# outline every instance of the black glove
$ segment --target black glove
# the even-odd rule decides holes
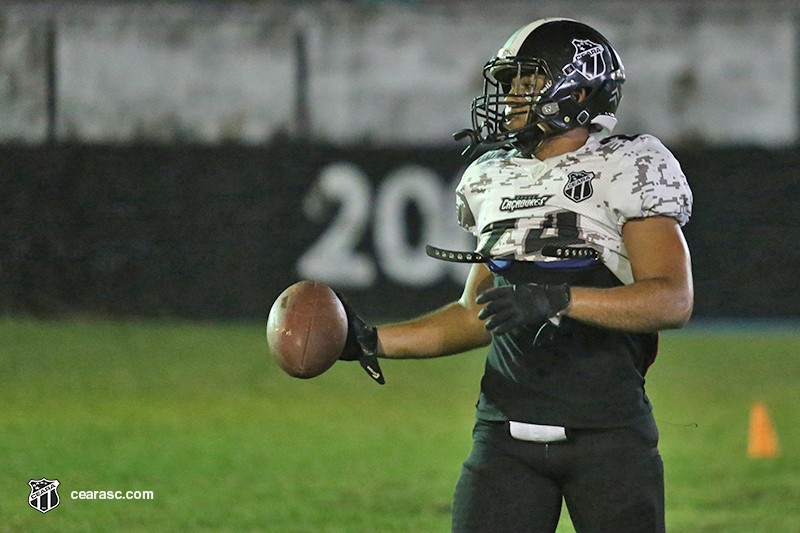
[[[380,384],[385,384],[384,377],[376,356],[378,343],[377,328],[367,325],[355,312],[341,293],[336,292],[344,307],[348,322],[348,330],[346,344],[339,359],[345,361],[358,361],[370,377]]]
[[[539,285],[530,283],[498,287],[488,290],[477,297],[476,304],[488,304],[479,312],[478,317],[482,320],[488,319],[485,325],[486,329],[494,333],[501,335],[509,332],[515,328],[525,325],[538,325],[550,318],[555,316],[569,306],[571,301],[571,291],[567,285]]]

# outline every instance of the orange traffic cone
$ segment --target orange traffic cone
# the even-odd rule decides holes
[[[772,457],[777,457],[778,453],[778,445],[777,436],[764,404],[760,402],[752,406],[750,414],[750,421],[748,445],[748,456],[753,458]]]

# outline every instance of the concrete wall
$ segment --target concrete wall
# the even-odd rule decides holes
[[[565,16],[585,21],[602,31],[619,49],[628,74],[620,116],[619,132],[651,132],[670,145],[791,145],[797,142],[797,14],[800,8],[795,2],[670,2],[654,4],[632,0],[596,3],[587,1],[362,3],[342,2],[115,3],[75,2],[5,3],[0,8],[0,142],[40,143],[48,139],[46,36],[49,27],[55,29],[57,111],[54,134],[59,141],[128,143],[138,141],[260,144],[283,132],[339,143],[369,142],[384,145],[448,144],[452,132],[469,125],[469,102],[481,89],[480,68],[514,30],[528,22],[544,16]],[[297,36],[304,38],[307,57],[307,121],[297,120]]]

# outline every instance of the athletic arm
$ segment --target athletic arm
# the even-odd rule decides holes
[[[657,216],[630,220],[623,227],[622,236],[627,249],[634,280],[633,284],[607,289],[572,287],[572,302],[564,314],[580,321],[607,328],[641,332],[680,328],[689,320],[693,306],[693,284],[689,251],[679,224],[670,217]]]
[[[493,283],[492,274],[484,264],[475,264],[470,271],[460,299],[426,315],[411,320],[378,327],[378,356],[383,358],[398,359],[411,359],[430,358],[456,354],[487,345],[491,342],[491,334],[484,328],[484,322],[477,317],[478,311],[483,307],[475,302],[477,295],[491,287]]]

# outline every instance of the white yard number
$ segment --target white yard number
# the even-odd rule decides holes
[[[394,170],[384,178],[374,198],[368,179],[358,167],[349,163],[334,163],[321,172],[318,181],[305,199],[304,210],[309,219],[323,223],[326,218],[326,204],[339,203],[339,209],[321,236],[298,260],[298,272],[301,278],[318,280],[341,288],[365,288],[375,283],[379,268],[391,281],[416,287],[432,285],[449,274],[460,284],[465,278],[469,266],[446,263],[428,257],[425,252],[426,244],[468,251],[474,247],[473,239],[456,224],[453,189],[444,187],[435,172],[413,164]],[[420,239],[411,243],[406,218],[407,208],[411,203],[415,206],[421,217]],[[356,249],[371,226],[376,259]]]

